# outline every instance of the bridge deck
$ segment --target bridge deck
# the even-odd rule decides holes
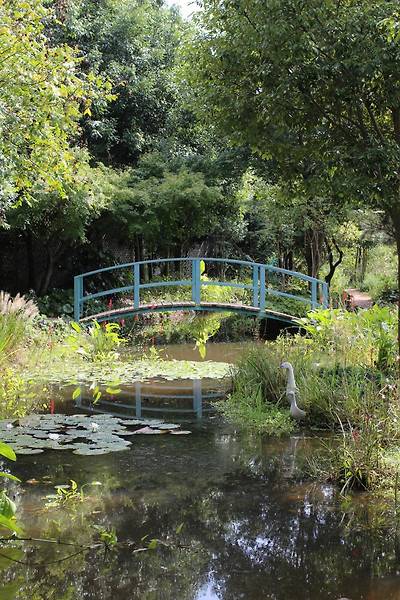
[[[132,306],[128,306],[116,309],[112,309],[85,317],[80,318],[81,322],[96,320],[100,322],[106,320],[113,320],[122,319],[127,316],[133,316],[145,313],[152,312],[185,311],[192,310],[204,312],[239,312],[264,318],[272,318],[291,323],[295,323],[295,318],[290,315],[267,309],[263,312],[257,307],[247,305],[226,303],[202,302],[198,305],[191,301],[181,302],[158,303],[142,304],[136,309]]]

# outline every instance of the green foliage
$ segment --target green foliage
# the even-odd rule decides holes
[[[100,541],[103,542],[107,549],[111,549],[115,547],[118,543],[118,539],[115,528],[107,529],[104,527],[99,525],[95,525],[94,528],[98,533]]]
[[[392,175],[396,171],[400,155],[400,110],[398,101],[399,83],[396,73],[400,55],[397,32],[398,22],[398,5],[396,1],[346,2],[342,3],[293,0],[228,0],[222,3],[205,0],[187,57],[186,76],[196,91],[196,110],[206,121],[211,122],[237,145],[248,144],[260,157],[273,159],[278,174],[295,193],[299,189],[312,207],[325,204],[327,214],[347,206],[365,206],[381,209],[392,223],[397,241],[400,237],[399,183]],[[318,227],[312,233],[322,233]]]
[[[357,312],[349,312],[338,309],[332,310],[331,309],[315,311],[311,313],[305,318],[298,321],[301,325],[312,337],[313,342],[332,355],[338,357],[341,361],[345,356],[347,361],[355,365],[362,361],[366,364],[371,363],[383,372],[394,368],[396,363],[396,344],[397,326],[395,313],[392,309],[375,305],[370,309]]]
[[[208,35],[200,28],[196,31],[189,60],[187,75],[196,87],[199,99],[199,109],[206,118],[211,116],[224,131],[229,133],[236,142],[247,143],[263,155],[273,155],[283,168],[291,170],[295,163],[317,165],[323,160],[330,169],[326,175],[340,178],[347,169],[354,170],[355,182],[341,181],[346,185],[368,183],[371,200],[388,200],[388,195],[397,191],[397,183],[390,181],[389,166],[397,163],[398,147],[395,137],[392,108],[397,106],[397,87],[386,84],[388,75],[394,71],[400,51],[399,45],[390,41],[380,22],[396,12],[396,2],[343,3],[339,4],[309,2],[305,8],[300,0],[226,2],[218,6],[211,0],[207,0],[201,18]],[[380,178],[383,188],[379,191],[375,177],[380,165],[382,169]],[[392,151],[382,152],[382,145],[387,142]]]
[[[165,159],[160,165],[160,155],[154,154],[143,158],[137,169],[116,173],[110,173],[109,188],[106,192],[111,198],[111,203],[100,219],[97,226],[102,234],[112,234],[114,240],[119,240],[124,244],[141,240],[149,253],[155,252],[159,255],[169,256],[174,248],[180,257],[186,253],[194,241],[213,235],[218,236],[236,221],[240,221],[239,208],[235,199],[224,195],[221,187],[207,181],[203,173],[190,170],[183,165],[175,171]]]
[[[194,319],[191,323],[190,330],[191,328],[191,334],[195,341],[196,348],[197,348],[202,359],[206,358],[206,345],[209,340],[216,335],[220,328],[224,316],[217,313],[205,316],[204,318],[198,319]]]
[[[261,387],[249,386],[247,377],[242,379],[243,371],[240,377],[235,377],[235,382],[233,391],[229,397],[222,403],[217,405],[218,410],[231,422],[242,427],[247,428],[260,433],[264,433],[270,435],[281,435],[288,434],[295,429],[294,423],[290,416],[289,411],[280,407],[273,403],[266,401],[262,394]]]
[[[85,68],[95,74],[94,81],[99,77],[109,81],[116,96],[115,101],[108,106],[103,97],[97,97],[90,107],[93,118],[84,120],[84,136],[93,155],[104,162],[120,165],[131,165],[145,151],[152,147],[156,140],[162,140],[180,126],[183,130],[182,137],[189,133],[184,131],[186,122],[190,124],[182,105],[180,88],[174,80],[173,74],[176,52],[184,27],[176,12],[165,7],[161,3],[150,1],[122,0],[116,3],[105,0],[75,0],[62,5],[52,0],[60,20],[49,28],[50,35],[60,44],[65,44],[78,49],[78,53],[84,58]]]
[[[362,283],[361,289],[368,292],[371,295],[372,299],[380,304],[391,303],[395,302],[397,298],[397,265],[395,249],[391,246],[385,245],[377,245],[368,252],[368,263],[366,275]]]
[[[84,494],[82,488],[79,489],[78,485],[75,480],[70,480],[70,484],[60,485],[55,486],[56,494],[46,495],[46,507],[51,508],[84,501]]]
[[[341,437],[325,444],[326,453],[324,457],[320,459],[311,460],[311,467],[318,470],[321,477],[321,469],[324,473],[325,477],[341,486],[341,494],[345,494],[352,490],[369,490],[377,486],[380,482],[384,473],[384,448],[390,435],[387,425],[387,418],[381,417],[376,412],[372,415],[365,411],[363,418],[355,428],[348,422],[346,429],[341,422]]]
[[[43,1],[3,0],[0,4],[0,51],[2,58],[0,67],[2,116],[1,123],[3,134],[0,141],[1,175],[2,184],[0,206],[4,207],[10,202],[24,197],[31,200],[37,190],[54,191],[60,196],[66,197],[65,184],[73,181],[80,162],[71,149],[70,141],[79,131],[79,120],[84,112],[89,113],[92,100],[96,93],[96,86],[102,87],[102,81],[93,81],[91,74],[78,71],[78,57],[73,49],[64,45],[51,45],[44,33],[44,22],[52,20],[53,14]]]
[[[116,349],[126,341],[119,335],[120,327],[117,323],[112,323],[100,324],[95,320],[88,330],[74,322],[70,323],[73,331],[67,339],[66,343],[70,349],[90,361],[108,361],[116,357]]]
[[[0,493],[0,529],[5,529],[17,533],[21,533],[21,529],[17,525],[15,516],[16,514],[16,505],[7,495],[3,489]],[[8,445],[0,441],[0,456],[12,461],[16,461],[16,455],[12,448]],[[0,472],[0,477],[11,479],[19,481],[17,478],[5,472]]]
[[[358,488],[369,489],[378,485],[387,477],[386,454],[400,438],[398,425],[400,417],[398,398],[396,335],[397,331],[395,315],[391,309],[376,307],[353,313],[338,310],[320,310],[311,313],[300,321],[307,334],[281,338],[250,351],[239,364],[233,376],[233,389],[230,399],[221,405],[221,410],[238,423],[258,430],[264,421],[268,430],[271,419],[269,415],[272,409],[288,414],[284,408],[287,402],[285,395],[286,379],[279,364],[289,361],[294,367],[299,405],[306,411],[306,426],[318,428],[340,429],[341,435],[327,446],[323,456],[312,460],[312,470],[339,484],[344,492]],[[284,427],[276,427],[277,431],[284,431]]]
[[[362,398],[380,398],[380,393],[386,387],[386,374],[394,374],[396,352],[396,333],[394,314],[388,309],[373,308],[356,314],[337,310],[322,310],[311,313],[307,319],[300,320],[309,336],[280,337],[276,342],[267,342],[264,347],[254,349],[240,362],[233,378],[233,397],[236,385],[240,386],[239,395],[246,389],[248,394],[259,393],[267,401],[280,406],[286,403],[284,398],[285,380],[280,364],[286,360],[293,365],[301,405],[308,413],[307,419],[313,426],[336,427],[338,417],[344,422],[359,423]]]
[[[0,292],[0,364],[5,361],[9,354],[16,351],[25,340],[28,324],[38,313],[35,303],[18,294],[13,298],[6,292]]]
[[[73,305],[74,301],[73,294],[73,290],[52,289],[50,293],[47,295],[39,297],[36,301],[41,314],[50,317],[61,317],[59,316],[70,317],[73,313],[74,309]]]
[[[37,381],[26,378],[12,366],[1,365],[0,370],[0,418],[15,416],[24,416],[28,410],[32,410],[32,405],[34,405],[40,391],[44,391],[38,389]]]

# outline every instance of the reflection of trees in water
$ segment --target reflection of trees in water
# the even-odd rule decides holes
[[[9,567],[1,563],[4,585],[18,584],[20,592],[11,596],[12,600],[107,600],[115,597],[122,600],[149,599],[196,599],[196,590],[211,579],[216,590],[214,596],[228,600],[243,597],[247,600],[266,598],[285,600],[354,597],[354,590],[367,589],[370,575],[385,575],[396,568],[394,544],[368,504],[355,509],[351,528],[346,529],[347,517],[334,510],[328,489],[306,486],[299,480],[290,480],[293,469],[293,457],[301,455],[305,442],[301,439],[262,443],[257,436],[208,431],[198,434],[184,444],[142,443],[131,454],[123,453],[87,465],[81,461],[81,476],[104,481],[104,488],[97,505],[88,502],[82,515],[76,517],[67,509],[48,519],[46,535],[89,541],[93,538],[93,522],[108,527],[115,526],[120,540],[138,540],[145,535],[169,541],[171,547],[135,556],[125,547],[105,556],[90,551],[68,562],[50,565],[55,550],[44,547],[33,554],[26,552],[25,559],[41,560],[43,565],[39,570],[16,565]],[[38,515],[30,521],[35,534],[39,533],[42,516]],[[183,521],[185,525],[181,534],[176,534],[176,528]],[[65,478],[72,474],[64,469]]]

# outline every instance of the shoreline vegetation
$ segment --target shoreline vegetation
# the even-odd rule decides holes
[[[236,425],[269,435],[286,435],[299,428],[315,432],[331,432],[330,439],[321,439],[323,451],[309,460],[309,475],[336,483],[343,494],[350,490],[396,489],[400,462],[400,408],[397,372],[398,360],[396,349],[397,326],[394,309],[375,307],[354,313],[337,309],[322,310],[311,313],[299,321],[305,333],[289,336],[282,335],[274,342],[266,342],[264,347],[251,350],[241,359],[233,376],[232,391],[227,400],[218,406],[224,416]],[[300,426],[290,418],[287,402],[284,392],[286,383],[280,364],[289,361],[294,367],[298,389],[299,406],[307,412],[304,420]]]
[[[317,433],[330,431],[330,438],[321,442],[324,449],[320,456],[313,456],[309,462],[309,475],[334,482],[343,493],[351,490],[394,489],[400,458],[400,408],[397,376],[398,360],[396,352],[396,317],[392,308],[375,306],[355,313],[337,309],[318,310],[298,319],[300,330],[297,334],[281,334],[277,339],[250,349],[233,369],[229,363],[177,361],[165,361],[155,345],[146,350],[136,348],[133,355],[119,325],[94,323],[87,327],[59,319],[49,319],[39,315],[33,301],[3,295],[3,307],[0,322],[1,363],[0,412],[2,418],[20,416],[42,408],[44,400],[53,386],[71,388],[72,398],[80,394],[80,386],[87,386],[92,392],[95,403],[105,391],[118,395],[120,385],[155,377],[171,380],[185,378],[232,378],[232,392],[215,407],[228,420],[240,428],[266,435],[287,435],[299,428]],[[286,382],[280,364],[288,360],[294,367],[298,389],[298,403],[306,412],[306,417],[300,425],[291,418],[284,393]],[[190,335],[204,359],[207,340],[215,336],[219,328],[214,314],[209,322],[206,317],[192,323],[191,334],[187,324],[183,328],[185,337]]]

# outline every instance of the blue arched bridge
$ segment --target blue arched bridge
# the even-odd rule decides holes
[[[191,311],[237,312],[262,318],[271,318],[291,323],[294,319],[290,312],[291,301],[305,303],[312,309],[328,306],[328,286],[324,281],[293,271],[271,265],[233,259],[188,257],[149,260],[110,266],[78,275],[74,279],[74,317],[76,321],[99,321],[120,320],[126,317],[154,312]],[[172,295],[160,294],[160,288],[174,288]],[[186,298],[184,291],[177,293],[177,288],[186,288]]]

